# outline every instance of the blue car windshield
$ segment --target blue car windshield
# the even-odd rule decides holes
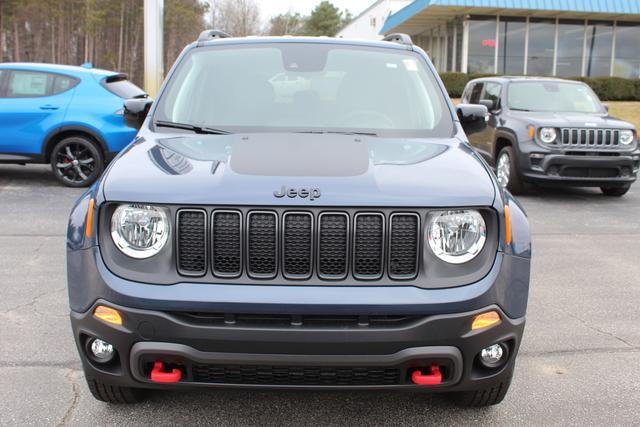
[[[182,60],[159,101],[154,120],[238,132],[346,132],[371,133],[381,136],[436,137],[452,136],[453,128],[452,117],[435,77],[419,54],[407,50],[338,44],[285,42],[281,43],[231,44],[195,49]]]
[[[598,113],[602,112],[602,107],[600,101],[588,86],[581,84],[568,82],[546,81],[532,81],[530,82],[513,82],[509,85],[508,96],[508,108],[515,110],[542,112],[566,112],[589,113]]]

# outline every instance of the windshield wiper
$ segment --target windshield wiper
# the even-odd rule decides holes
[[[514,111],[531,112],[531,110],[522,108],[510,108],[510,110]]]
[[[308,131],[304,131],[296,132],[297,133],[322,134],[334,134],[351,135],[370,136],[377,137],[378,135],[377,133],[371,132],[346,131],[317,131],[312,130]]]
[[[166,121],[156,121],[154,125],[161,127],[166,127],[185,130],[191,131],[197,134],[208,134],[223,135],[230,134],[232,133],[226,130],[207,127],[203,127],[194,125],[181,123]]]

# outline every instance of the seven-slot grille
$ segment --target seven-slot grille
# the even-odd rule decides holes
[[[619,147],[619,135],[620,131],[615,129],[607,129],[563,128],[561,130],[561,143],[563,147],[590,148],[615,148]]]
[[[358,212],[354,213],[326,211],[317,214],[307,211],[292,211],[251,210],[247,212],[236,210],[214,210],[207,225],[206,210],[182,209],[177,213],[177,256],[179,273],[185,275],[205,275],[209,266],[215,276],[221,278],[237,278],[245,274],[252,279],[272,279],[279,276],[288,280],[309,280],[315,276],[322,280],[343,280],[351,275],[358,280],[381,280],[385,274],[392,280],[411,280],[418,276],[421,233],[420,214],[397,212],[387,216],[378,212]],[[211,258],[207,258],[208,248],[211,248]]]

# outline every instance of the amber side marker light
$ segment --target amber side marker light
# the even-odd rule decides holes
[[[94,317],[107,323],[117,325],[122,325],[122,318],[119,312],[112,308],[100,305],[95,308],[94,313]]]
[[[487,328],[494,326],[500,323],[501,321],[500,315],[495,311],[491,311],[489,312],[483,313],[474,317],[471,328],[472,331],[475,330]]]
[[[535,136],[535,127],[530,125],[528,128],[529,137],[533,140]]]
[[[511,221],[510,210],[509,208],[506,204],[504,208],[505,226],[505,243],[508,245],[512,243],[512,232]]]
[[[92,197],[89,201],[88,209],[86,218],[85,231],[85,235],[87,238],[91,238],[93,234],[93,221],[94,213],[95,201]]]

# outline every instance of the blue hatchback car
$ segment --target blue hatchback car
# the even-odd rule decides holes
[[[79,66],[27,63],[0,63],[0,163],[51,163],[54,175],[61,183],[73,187],[81,187],[91,185],[102,173],[105,163],[130,142],[136,134],[135,130],[125,126],[123,118],[123,99],[147,96],[142,90],[127,79],[126,75],[112,71],[94,69],[89,65]]]

